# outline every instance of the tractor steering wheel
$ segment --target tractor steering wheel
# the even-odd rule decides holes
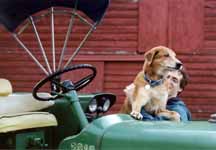
[[[94,66],[87,64],[80,64],[78,65],[74,65],[66,68],[62,70],[60,70],[46,77],[37,83],[35,87],[33,89],[32,93],[34,98],[38,99],[36,100],[46,101],[50,100],[54,100],[60,97],[57,96],[57,95],[62,93],[62,91],[66,91],[75,90],[77,91],[81,89],[90,83],[95,77],[97,72],[96,73],[96,69]],[[55,78],[56,78],[65,73],[71,71],[75,70],[79,70],[80,69],[86,69],[91,70],[91,73],[88,75],[84,77],[78,81],[69,86],[66,86],[62,83],[55,80]],[[40,97],[38,94],[39,89],[49,81],[54,83],[56,87],[57,87],[62,90],[58,92],[56,91],[55,90],[56,96],[44,97]],[[50,92],[51,95],[54,93]]]

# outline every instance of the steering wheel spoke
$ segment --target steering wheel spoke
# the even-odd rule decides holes
[[[91,80],[93,76],[92,74],[87,76],[86,77],[81,79],[81,80],[76,82],[74,85],[76,90],[78,90],[82,88],[84,84],[85,85],[87,81],[88,83],[90,79]]]

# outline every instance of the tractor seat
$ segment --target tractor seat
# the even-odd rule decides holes
[[[57,126],[57,122],[55,117],[54,115],[47,112],[38,112],[42,109],[44,109],[54,105],[54,101],[39,101],[35,99],[34,98],[31,93],[12,93],[12,87],[9,81],[5,79],[0,79],[0,133],[3,133],[25,129],[44,127],[53,126]],[[50,96],[49,95],[48,93],[40,93],[40,95],[46,96]]]
[[[27,112],[23,113],[19,113],[8,115],[6,115],[0,116],[0,133],[4,133],[26,129],[39,128],[44,127],[57,126],[57,121],[54,115],[47,112]]]
[[[14,93],[7,96],[0,96],[0,116],[3,115],[8,114],[21,113],[25,112],[38,111],[49,107],[54,105],[54,101],[41,101],[37,100],[33,97],[31,93]],[[50,94],[46,93],[41,93],[38,95],[43,96],[47,96]]]
[[[0,78],[0,96],[7,96],[12,93],[12,87],[10,81],[6,79]]]

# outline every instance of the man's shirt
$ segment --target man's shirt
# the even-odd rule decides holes
[[[189,110],[184,103],[179,97],[172,97],[174,98],[170,98],[167,103],[167,107],[166,108],[171,111],[175,111],[179,113],[181,121],[186,122],[186,121],[190,121],[192,118],[191,119],[191,114]],[[148,121],[154,121],[169,120],[168,118],[162,116],[158,116],[152,115],[148,113],[143,109],[145,108],[142,108],[141,113],[143,116],[143,120]]]

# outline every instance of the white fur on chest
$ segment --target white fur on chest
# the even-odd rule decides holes
[[[145,110],[146,110],[150,112],[154,112],[160,109],[165,109],[166,107],[166,105],[168,97],[168,93],[166,88],[163,84],[158,86],[154,87],[149,88],[151,89],[146,89],[144,88],[142,92],[148,96],[146,97],[150,97],[149,98],[146,104],[144,104]]]
[[[154,112],[160,109],[165,109],[168,97],[168,93],[166,88],[164,84],[154,87],[152,87],[148,89],[145,88],[145,86],[137,88],[140,90],[138,90],[137,99],[139,99],[142,106],[144,106],[146,111],[149,112]]]
[[[139,100],[139,104],[142,106],[144,106],[146,110],[150,112],[154,112],[158,110],[159,109],[165,109],[168,97],[168,94],[167,89],[164,84],[158,85],[160,86],[152,87],[148,88],[148,89],[144,86],[138,88],[138,92],[136,96],[138,97],[134,97],[134,94],[135,84],[131,84],[125,88],[124,91],[130,102],[131,103],[133,103],[135,99],[135,98]]]

